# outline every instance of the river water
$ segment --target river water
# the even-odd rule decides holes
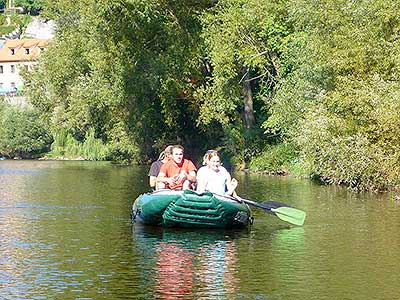
[[[319,299],[336,300],[397,299],[400,294],[400,207],[391,194],[355,194],[339,187],[319,186],[308,181],[284,177],[236,174],[239,181],[238,195],[256,201],[274,200],[284,202],[306,211],[308,215],[304,227],[292,226],[253,207],[255,221],[251,228],[240,230],[180,230],[143,227],[130,222],[130,208],[133,201],[139,194],[148,191],[146,167],[122,167],[107,163],[63,161],[0,161],[0,299],[245,299],[302,300]]]

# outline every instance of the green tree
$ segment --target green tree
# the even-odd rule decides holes
[[[95,136],[101,138],[108,145],[111,152],[110,156],[116,158],[126,157],[138,161],[141,157],[141,153],[150,153],[155,140],[163,148],[162,141],[188,143],[202,140],[193,136],[197,107],[190,97],[192,79],[198,71],[199,61],[197,37],[200,27],[198,19],[199,11],[208,6],[208,1],[182,1],[150,2],[137,0],[125,1],[93,1],[64,1],[48,1],[46,16],[56,20],[58,28],[57,37],[43,57],[34,77],[30,81],[29,95],[32,103],[44,113],[51,122],[53,131],[65,130],[81,141],[92,127],[95,131]]]
[[[289,14],[295,25],[297,42],[290,44],[290,52],[298,55],[292,61],[293,70],[282,81],[270,109],[272,115],[265,124],[267,129],[281,132],[299,146],[301,157],[310,174],[332,183],[343,183],[358,189],[368,189],[379,190],[399,186],[399,140],[397,95],[399,67],[399,19],[395,12],[399,7],[399,3],[382,1],[363,1],[355,2],[326,0],[311,4],[306,1],[288,2]]]
[[[205,40],[207,69],[209,74],[203,86],[197,90],[197,98],[201,106],[200,110],[199,123],[206,125],[215,120],[224,126],[227,137],[235,140],[232,152],[238,153],[245,159],[254,154],[250,149],[253,145],[262,144],[262,133],[259,129],[259,125],[265,118],[261,112],[265,102],[273,94],[280,77],[281,69],[280,57],[290,31],[285,18],[286,13],[284,1],[232,0],[221,1],[211,10],[205,14],[203,22],[203,39]],[[236,134],[238,128],[240,133]]]
[[[297,160],[311,175],[332,183],[342,183],[361,189],[382,189],[398,187],[399,138],[398,100],[399,54],[399,2],[373,1],[320,0],[315,2],[287,0],[262,1],[256,0],[186,1],[100,0],[76,1],[59,0],[46,2],[45,16],[57,20],[57,35],[32,77],[27,77],[31,102],[51,126],[53,134],[66,134],[82,144],[88,137],[95,141],[102,140],[109,152],[108,157],[115,159],[144,160],[155,150],[175,141],[197,151],[216,146],[228,152],[238,163],[247,162],[263,149],[281,156],[279,160],[264,152],[254,163],[273,169],[288,166],[287,161],[299,156]]]

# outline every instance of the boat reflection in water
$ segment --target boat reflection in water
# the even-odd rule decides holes
[[[160,299],[208,299],[212,298],[225,299],[230,299],[234,297],[238,285],[237,272],[237,252],[235,242],[235,238],[240,232],[213,230],[187,230],[179,229],[146,227],[135,224],[134,231],[137,245],[140,249],[140,258],[146,262],[140,264],[143,269],[140,273],[147,277],[142,279],[148,282],[154,282],[153,298]]]

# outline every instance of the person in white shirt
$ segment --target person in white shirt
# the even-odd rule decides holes
[[[203,164],[204,166],[199,169],[197,175],[197,191],[200,192],[208,191],[216,194],[223,195],[231,195],[235,194],[235,190],[238,184],[237,180],[231,177],[229,173],[221,164],[220,156],[217,151],[213,150],[208,150],[203,159]]]

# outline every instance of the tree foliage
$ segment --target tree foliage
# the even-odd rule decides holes
[[[232,0],[220,1],[211,9],[204,13],[202,35],[206,49],[205,64],[207,72],[203,83],[196,91],[196,97],[201,106],[198,121],[199,126],[206,126],[215,120],[224,127],[226,149],[248,161],[264,143],[259,125],[267,118],[263,112],[264,103],[273,94],[281,73],[281,63],[280,59],[289,31],[285,16],[284,1]]]
[[[83,144],[86,139],[101,140],[108,152],[105,157],[121,160],[142,161],[167,144],[181,143],[200,156],[203,150],[216,147],[229,155],[236,164],[252,161],[251,168],[288,168],[301,165],[309,175],[331,183],[342,183],[356,188],[377,190],[399,187],[400,128],[399,119],[399,30],[400,18],[397,13],[400,4],[394,1],[295,0],[219,0],[148,1],[138,0],[89,0],[83,1],[47,0],[45,16],[57,20],[57,35],[33,76],[28,78],[30,100],[50,126],[54,136],[62,132]]]
[[[191,78],[196,74],[199,61],[196,55],[198,23],[197,18],[197,10],[207,5],[207,1],[185,2],[153,2],[134,0],[130,1],[79,1],[73,5],[68,1],[48,2],[47,16],[57,20],[59,30],[55,41],[44,57],[43,63],[31,83],[31,102],[46,112],[54,130],[63,129],[74,135],[78,140],[83,138],[90,128],[94,128],[97,137],[101,137],[110,147],[115,155],[138,160],[140,153],[149,153],[153,144],[156,139],[188,143],[193,129],[197,107],[190,98]]]
[[[301,42],[293,45],[294,52],[299,54],[299,44],[303,55],[294,61],[294,71],[282,81],[271,109],[272,117],[263,125],[270,130],[279,130],[299,146],[301,156],[309,172],[329,182],[342,183],[358,189],[367,189],[380,190],[398,186],[400,170],[398,162],[399,136],[398,78],[399,70],[399,17],[395,14],[398,4],[381,1],[354,1],[320,1],[316,6],[304,1],[301,5],[293,3],[289,10]]]

